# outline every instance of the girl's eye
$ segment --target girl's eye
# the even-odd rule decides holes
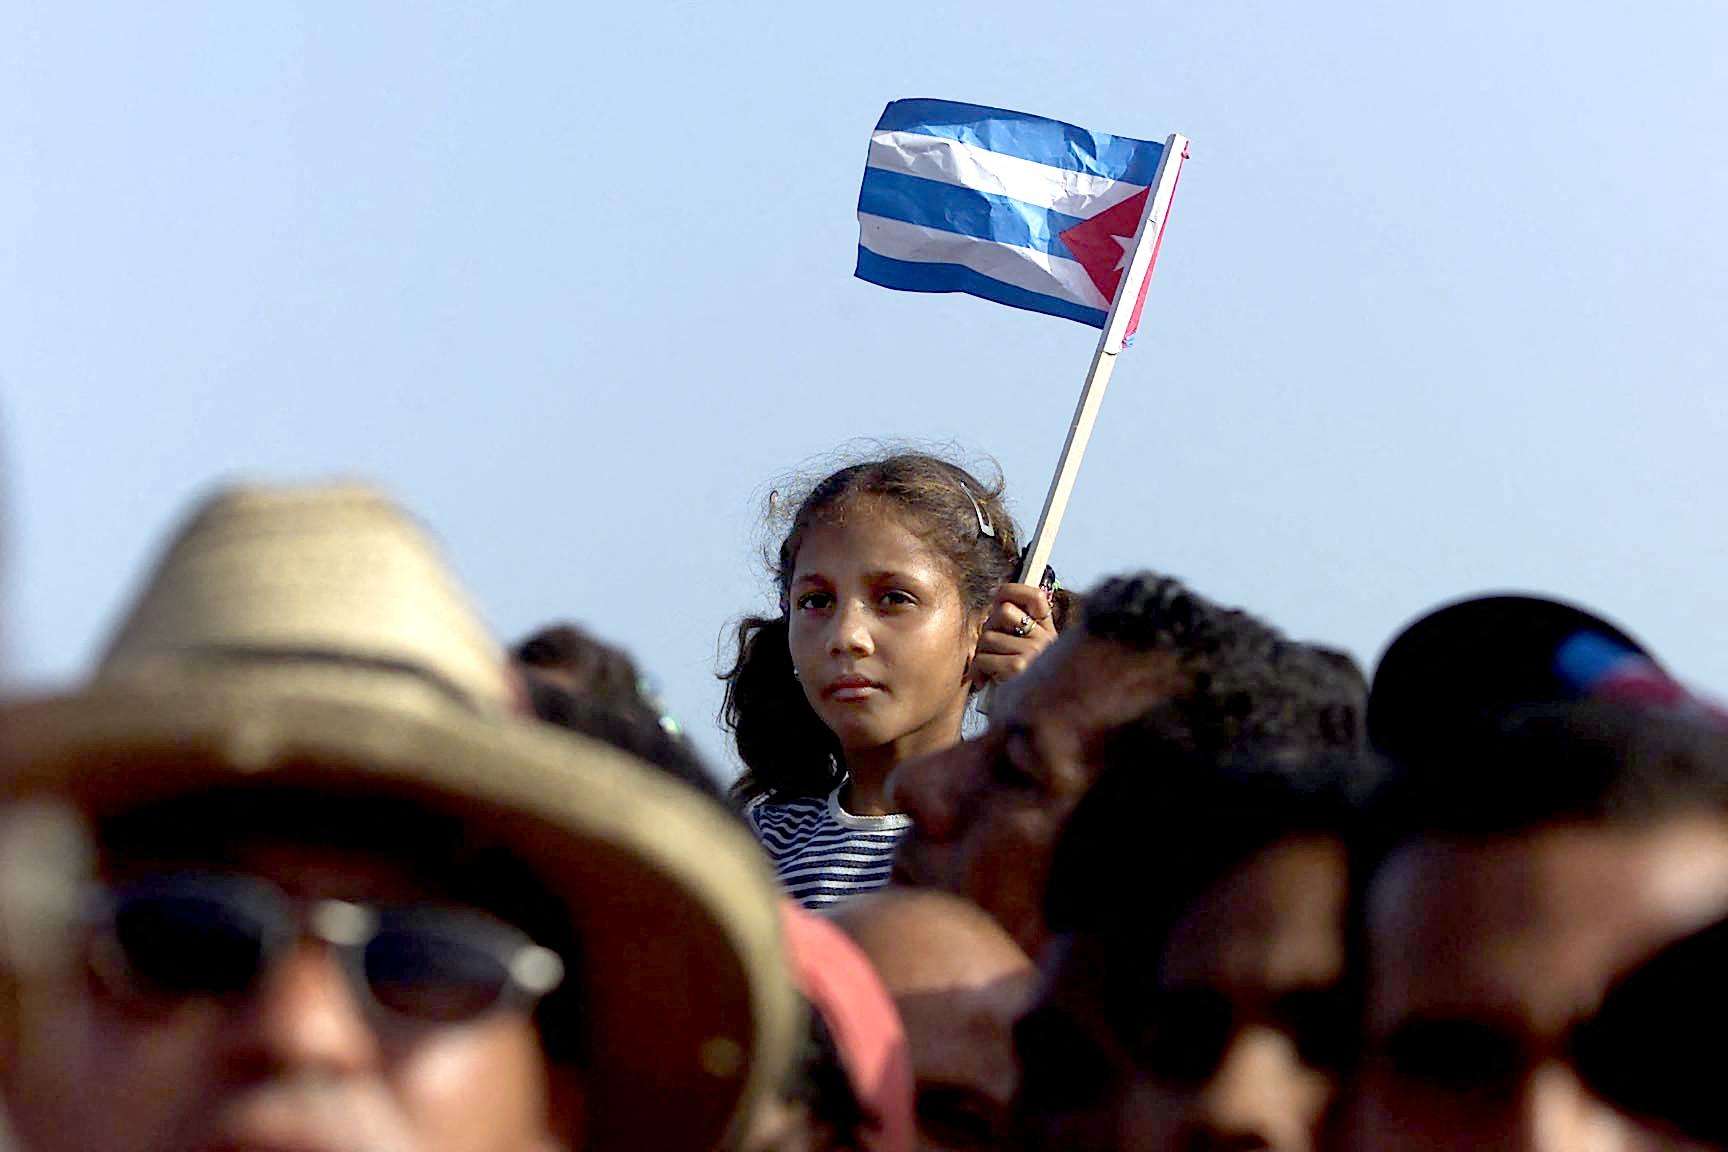
[[[908,593],[900,590],[889,590],[881,594],[878,598],[878,602],[885,607],[903,607],[910,606],[916,603],[915,599]]]
[[[823,591],[810,591],[799,596],[795,602],[797,609],[809,611],[818,611],[828,608],[832,602],[832,595]]]

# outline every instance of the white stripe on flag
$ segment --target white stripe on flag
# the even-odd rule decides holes
[[[860,246],[880,256],[909,262],[957,264],[1024,290],[1063,298],[1091,308],[1108,309],[1111,302],[1102,296],[1082,266],[1074,260],[983,239],[860,213]]]
[[[867,165],[948,184],[1001,195],[1075,216],[1092,216],[1141,192],[1145,186],[1045,165],[1023,158],[989,151],[957,140],[901,131],[882,131],[872,134]]]

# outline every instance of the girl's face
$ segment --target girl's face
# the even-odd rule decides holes
[[[949,565],[894,516],[853,511],[844,524],[818,524],[807,531],[797,554],[789,596],[789,640],[792,659],[808,701],[848,753],[892,745],[896,760],[945,747],[957,739],[968,696],[968,668],[976,648],[983,613],[969,617]]]

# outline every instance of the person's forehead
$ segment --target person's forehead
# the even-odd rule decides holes
[[[1084,740],[1104,730],[1127,723],[1184,687],[1176,655],[1166,651],[1140,651],[1110,640],[1099,639],[1071,629],[1018,676],[1001,685],[992,717],[992,726],[1005,729],[1017,727],[1063,732]]]
[[[1009,974],[981,985],[936,989],[895,995],[895,1002],[906,1028],[916,1074],[920,1080],[936,1080],[969,1087],[1005,1104],[1015,1077],[1012,1049],[1012,1027],[1030,1000],[1035,978],[1032,970]]]
[[[1660,946],[1728,910],[1728,819],[1694,815],[1636,828],[1577,823],[1482,841],[1420,840],[1389,856],[1371,883],[1367,915],[1371,1028],[1383,1031],[1410,1017],[1455,1017],[1514,1020],[1537,1032],[1557,1031],[1594,1006],[1608,983]]]
[[[1348,883],[1347,856],[1343,842],[1334,836],[1291,836],[1256,852],[1192,903],[1178,919],[1163,948],[1162,976],[1164,985],[1249,990],[1269,995],[1292,989],[1329,986],[1344,977]]]
[[[910,573],[929,573],[942,571],[943,557],[900,517],[867,506],[849,510],[844,519],[824,519],[809,526],[800,539],[794,565],[794,579],[817,573],[833,577],[859,570],[887,570]]]
[[[1033,964],[1000,927],[967,902],[940,894],[893,893],[867,898],[859,908],[850,910],[851,929],[890,993],[896,996],[939,989],[984,987],[1004,977],[1031,972]]]

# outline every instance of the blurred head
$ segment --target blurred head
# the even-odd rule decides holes
[[[511,655],[519,667],[573,695],[598,699],[615,708],[629,708],[641,704],[640,674],[632,658],[621,649],[600,640],[572,622],[545,626],[516,645]]]
[[[22,1138],[36,1152],[218,1148],[526,1150],[582,1146],[586,1055],[580,1029],[580,956],[557,902],[506,854],[473,845],[460,826],[399,803],[333,803],[328,797],[240,791],[148,806],[110,821],[94,837],[97,865],[61,951],[28,983],[3,1071],[6,1099]]]
[[[1028,1147],[1040,1149],[1143,1149],[1160,1152],[1248,1149],[1305,1152],[1315,1147],[1354,1032],[1353,998],[1347,954],[1348,856],[1365,775],[1363,760],[1340,751],[1305,757],[1239,748],[1240,759],[1224,764],[1190,750],[1184,725],[1174,722],[1162,772],[1147,773],[1134,757],[1105,756],[1111,767],[1074,813],[1055,853],[1047,905],[1053,940],[1043,953],[1040,995],[1016,1032],[1023,1077],[1018,1111]],[[1144,747],[1151,732],[1126,742]]]
[[[854,1152],[910,1152],[913,1137],[912,1074],[906,1034],[892,999],[867,957],[835,924],[786,900],[780,910],[795,982],[817,1019],[803,1064],[782,1096],[780,1112],[793,1123],[781,1125],[784,1132],[802,1131],[813,1146],[850,1149]]]
[[[723,716],[746,770],[735,790],[741,795],[821,795],[832,789],[847,754],[890,746],[909,753],[956,740],[970,691],[969,668],[995,589],[1015,576],[1019,554],[1013,525],[1001,501],[1001,483],[984,483],[961,467],[933,456],[908,452],[843,468],[820,480],[798,502],[770,563],[780,602],[778,616],[748,618],[739,625],[737,659],[728,673]]]
[[[567,623],[547,626],[519,643],[512,652],[512,662],[527,688],[531,708],[537,717],[569,728],[567,699],[596,705],[636,728],[651,722],[673,740],[683,740],[682,729],[626,651],[601,640],[577,625]]]
[[[1083,598],[1080,627],[1070,628],[1021,675],[1002,685],[992,707],[990,728],[978,738],[899,767],[893,781],[893,799],[916,821],[895,865],[898,881],[965,894],[996,918],[1031,955],[1044,943],[1043,900],[1050,852],[1066,820],[1101,772],[1105,745],[1168,702],[1181,699],[1190,742],[1205,755],[1225,757],[1238,742],[1251,739],[1261,747],[1355,747],[1359,742],[1363,679],[1346,656],[1286,640],[1247,613],[1217,607],[1170,578],[1143,573],[1109,580]],[[1135,753],[1131,745],[1123,752],[1143,770],[1157,770],[1169,748],[1162,734]]]
[[[544,722],[621,749],[731,810],[723,790],[695,748],[682,738],[669,732],[657,717],[640,707],[617,706],[595,697],[577,694],[530,672],[525,678],[529,704],[535,717]]]
[[[840,904],[833,917],[871,960],[898,1009],[909,1039],[916,1089],[917,1147],[923,1152],[956,1152],[1006,1147],[1010,1110],[1016,1078],[1010,1031],[1031,990],[1034,969],[1024,953],[990,917],[970,903],[944,893],[889,889]]]
[[[0,1093],[35,1152],[161,1152],[230,1148],[499,1150],[549,1146],[709,1150],[736,1130],[759,1091],[780,1079],[799,1015],[785,972],[772,878],[746,830],[711,803],[611,746],[521,719],[519,685],[422,530],[379,493],[359,486],[229,489],[205,503],[165,550],[87,686],[0,706]]]
[[[1728,909],[1728,739],[1711,726],[1669,713],[1599,703],[1534,708],[1471,747],[1454,741],[1432,756],[1407,752],[1369,818],[1377,840],[1362,916],[1367,965],[1364,1063],[1341,1133],[1349,1149],[1534,1148],[1559,1151],[1649,1146],[1650,1134],[1588,1090],[1578,1076],[1567,1038],[1594,1011],[1611,983],[1667,944]]]

